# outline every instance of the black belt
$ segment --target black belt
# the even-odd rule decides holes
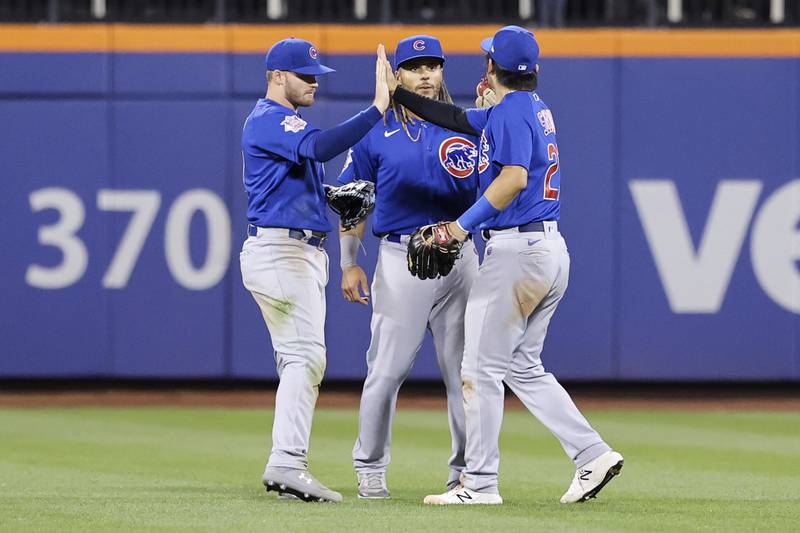
[[[522,225],[518,227],[520,233],[529,232],[544,232],[544,221],[535,221]]]
[[[287,236],[293,239],[299,240],[311,246],[319,248],[323,246],[327,238],[327,234],[323,232],[320,232],[295,228],[270,228],[273,229],[287,229]],[[259,227],[248,223],[248,228],[247,232],[249,236],[257,236]],[[309,232],[312,236],[308,237],[306,232]]]
[[[544,232],[544,222],[552,222],[550,221],[535,221],[529,223],[518,226],[517,228],[520,233],[531,232]],[[514,229],[512,228],[494,228],[482,230],[482,236],[484,240],[488,240],[491,236],[489,232],[492,231],[500,231],[506,229]]]
[[[401,238],[405,236],[405,235],[393,233],[388,233],[390,234],[386,234],[382,235],[387,239],[387,241],[395,243],[401,243]],[[468,234],[466,241],[472,239],[472,235]]]

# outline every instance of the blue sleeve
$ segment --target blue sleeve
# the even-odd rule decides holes
[[[369,137],[366,137],[349,150],[343,167],[337,180],[341,184],[345,184],[357,180],[367,180],[374,183],[376,180],[377,167],[370,155],[369,142]]]
[[[498,113],[494,114],[490,130],[494,146],[494,150],[492,154],[492,160],[498,164],[504,166],[515,165],[530,170],[533,151],[533,136],[530,123],[525,117],[524,113],[516,112],[514,108],[504,108],[502,114]]]
[[[253,138],[249,140],[254,146],[288,160],[299,165],[303,156],[299,149],[301,143],[309,135],[320,130],[310,125],[303,119],[297,115],[291,115],[279,113],[268,113],[253,120],[252,131]]]
[[[305,137],[299,146],[298,150],[301,155],[310,159],[323,162],[328,161],[348,148],[356,144],[383,116],[375,106],[370,107],[338,125],[324,131],[317,131]]]
[[[472,108],[466,109],[466,118],[475,131],[479,133],[483,130],[488,120],[489,113],[492,108]]]

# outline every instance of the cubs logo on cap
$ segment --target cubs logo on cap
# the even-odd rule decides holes
[[[428,35],[415,35],[403,39],[398,42],[396,49],[394,58],[395,62],[395,68],[398,68],[402,63],[411,59],[423,57],[429,57],[439,59],[444,62],[445,58],[440,41],[435,37]]]
[[[294,38],[287,38],[274,44],[267,53],[265,61],[267,70],[280,70],[309,75],[322,75],[335,71],[320,63],[318,51],[314,45],[306,40]]]
[[[494,36],[483,40],[480,46],[499,66],[506,70],[521,72],[533,72],[540,50],[537,42],[533,33],[526,29],[512,25],[500,29]]]
[[[467,139],[458,136],[446,138],[440,145],[439,152],[440,162],[443,168],[451,175],[457,178],[465,178],[471,175],[474,171],[477,152],[475,144]]]

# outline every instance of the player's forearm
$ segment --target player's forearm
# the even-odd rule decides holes
[[[394,98],[397,102],[424,119],[447,129],[470,135],[479,135],[480,132],[476,132],[469,122],[464,109],[454,105],[424,97],[398,86],[394,93]]]
[[[497,177],[473,206],[468,209],[456,222],[461,229],[468,233],[475,231],[481,224],[495,216],[509,205],[527,185],[527,169],[517,166],[505,166]]]
[[[298,147],[300,155],[313,160],[325,162],[331,159],[357,143],[382,117],[381,112],[374,106],[370,107],[338,125],[323,131],[314,132],[306,136]]]

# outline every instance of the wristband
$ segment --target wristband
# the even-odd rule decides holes
[[[497,215],[500,211],[493,206],[485,196],[481,196],[478,201],[459,217],[456,222],[460,228],[469,233],[474,232],[481,223]]]
[[[340,236],[340,266],[343,271],[346,267],[357,266],[357,255],[360,244],[360,240],[356,235],[348,234],[344,234]]]

